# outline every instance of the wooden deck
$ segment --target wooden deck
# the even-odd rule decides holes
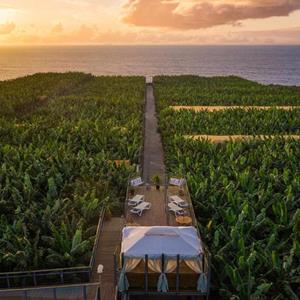
[[[189,207],[185,208],[185,215],[192,217],[192,224],[196,225],[193,208],[188,189],[185,186],[183,189],[183,193],[180,192],[180,188],[176,186],[161,186],[159,191],[153,186],[148,187],[144,186],[135,188],[134,194],[145,195],[145,201],[151,203],[151,210],[145,210],[142,216],[139,216],[130,212],[131,206],[128,206],[128,200],[126,201],[125,206],[126,225],[129,226],[180,226],[176,221],[174,213],[168,211],[167,205],[168,203],[168,196],[177,195],[188,203]],[[127,200],[134,196],[127,195]]]
[[[144,182],[149,183],[154,175],[159,175],[163,184],[165,179],[165,174],[164,155],[162,141],[161,136],[158,130],[158,122],[156,112],[156,108],[153,90],[153,85],[148,84],[146,88],[146,104],[145,108],[144,131],[144,138],[143,159],[143,163],[142,170]]]
[[[105,267],[101,278],[101,300],[111,300],[115,299],[115,295],[114,274],[114,264],[113,255],[117,246],[120,242],[122,229],[124,225],[124,218],[113,218],[110,220],[104,222],[100,237],[98,249],[97,254],[93,268],[91,282],[99,282],[99,276],[97,272],[98,265],[101,264]]]
[[[151,203],[151,209],[144,212],[142,216],[139,216],[135,214],[130,213],[131,206],[129,206],[126,202],[125,207],[126,223],[127,225],[144,226],[167,226],[167,216],[165,208],[165,191],[166,193],[165,187],[161,187],[160,190],[156,190],[155,187],[149,187],[149,189],[144,186],[135,188],[135,195],[139,194],[145,196],[145,201]],[[127,199],[130,197],[128,194]]]
[[[189,206],[187,208],[186,207],[184,212],[185,216],[189,216],[192,220],[192,224],[190,224],[196,226],[196,220],[193,207],[192,201],[190,196],[189,191],[187,186],[184,186],[183,189],[178,188],[180,187],[174,186],[169,186],[168,189],[167,193],[167,197],[175,195],[179,196],[179,197],[187,202]],[[168,225],[171,226],[178,226],[180,225],[176,222],[176,218],[174,214],[169,212],[168,215]]]

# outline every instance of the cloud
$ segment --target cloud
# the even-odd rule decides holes
[[[51,32],[55,34],[62,33],[64,29],[62,23],[57,23],[57,24],[53,26]]]
[[[7,22],[9,23],[1,24],[0,27],[0,34],[3,35],[9,34],[14,31],[14,30],[16,27],[16,25],[12,22]]]
[[[294,11],[300,9],[300,0],[179,0],[130,0],[124,5],[125,15],[123,19],[125,23],[137,26],[154,27],[163,27],[182,30],[206,28],[217,26],[217,25],[236,24],[243,20],[250,19],[260,19],[278,16],[287,16]]]

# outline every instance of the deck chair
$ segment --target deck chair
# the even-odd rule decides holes
[[[172,196],[171,197],[170,195],[169,200],[178,206],[182,208],[188,207],[190,205],[187,202],[178,196],[176,195]]]
[[[130,206],[134,206],[138,205],[144,201],[144,195],[136,195],[131,199],[129,199],[128,204]]]
[[[141,203],[130,210],[131,213],[136,214],[139,216],[141,216],[142,215],[144,210],[149,210],[151,207],[151,203],[147,202],[143,202]]]
[[[174,178],[170,178],[169,183],[171,185],[177,186],[181,187],[185,182],[185,180],[183,179]]]
[[[140,186],[144,184],[144,182],[143,182],[141,177],[137,177],[139,178],[136,178],[132,180],[131,181],[130,183],[132,187],[135,187]]]
[[[176,203],[171,202],[169,203],[168,204],[169,211],[174,213],[176,217],[177,216],[180,216],[184,214],[184,209],[175,204]]]

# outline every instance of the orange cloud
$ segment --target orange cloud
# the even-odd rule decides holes
[[[125,6],[125,16],[122,20],[126,23],[138,26],[161,27],[165,27],[175,29],[196,29],[213,27],[218,25],[235,24],[241,20],[252,19],[259,19],[277,16],[287,16],[294,11],[300,9],[300,0],[218,0],[214,1],[204,0],[129,0]]]
[[[14,23],[10,22],[11,23],[7,23],[0,25],[0,34],[3,35],[10,34],[16,27],[16,25]]]
[[[57,23],[59,24],[54,25],[51,31],[52,33],[56,34],[58,33],[62,33],[64,29],[62,23]]]

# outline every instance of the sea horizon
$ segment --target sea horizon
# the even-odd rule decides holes
[[[275,84],[295,86],[300,86],[300,45],[179,45],[153,45],[124,45],[81,45],[10,45],[0,46],[0,80],[12,79],[36,73],[55,72],[65,72],[72,71],[90,73],[94,75],[119,75],[123,76],[134,75],[144,76],[167,75],[183,75],[187,74],[205,76],[223,76],[234,75],[266,84]]]

